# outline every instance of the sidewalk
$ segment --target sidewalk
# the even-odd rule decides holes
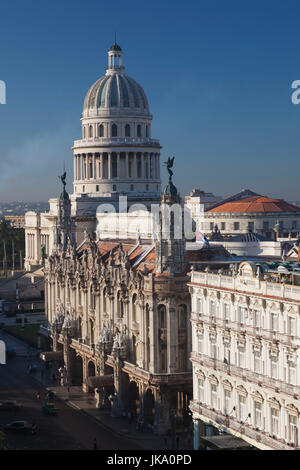
[[[134,422],[129,422],[128,418],[115,418],[110,415],[110,410],[96,409],[96,401],[92,393],[84,392],[80,386],[71,386],[68,393],[67,387],[57,386],[53,386],[52,373],[48,370],[44,370],[42,378],[40,369],[34,377],[34,378],[42,383],[49,390],[53,391],[57,398],[63,401],[69,406],[89,416],[100,423],[103,427],[108,429],[120,437],[126,437],[135,442],[145,450],[172,450],[172,442],[171,437],[167,437],[167,442],[165,442],[164,436],[158,436],[153,434],[152,430],[137,430]],[[179,450],[191,450],[186,441],[186,436],[179,436]]]
[[[93,394],[83,391],[80,386],[72,386],[68,394],[67,387],[58,386],[58,383],[53,383],[53,375],[56,371],[52,369],[45,369],[45,363],[38,358],[38,349],[30,348],[24,342],[9,335],[0,329],[0,337],[5,335],[5,340],[18,351],[18,355],[24,356],[24,365],[25,370],[29,364],[36,365],[37,369],[32,376],[35,380],[54,393],[58,399],[62,400],[69,406],[89,416],[100,423],[105,428],[111,431],[116,435],[122,437],[126,437],[137,444],[145,450],[178,450],[172,446],[172,440],[169,436],[166,443],[164,436],[156,436],[152,431],[147,429],[137,431],[135,422],[129,422],[128,418],[115,418],[111,416],[109,410],[101,410],[96,408],[96,401]],[[179,435],[179,450],[190,450],[191,448],[187,442],[187,436]]]

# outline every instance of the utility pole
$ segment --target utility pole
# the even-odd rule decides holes
[[[7,277],[7,260],[6,251],[6,247],[5,238],[3,241],[3,266],[4,276]]]
[[[14,275],[15,265],[15,257],[14,244],[14,240],[12,237],[12,276]]]

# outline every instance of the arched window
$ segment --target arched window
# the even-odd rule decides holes
[[[117,127],[117,125],[116,124],[112,124],[111,131],[111,136],[113,137],[117,137],[118,132]]]
[[[125,135],[126,137],[130,137],[130,125],[128,124],[126,124],[125,129]]]
[[[92,138],[93,136],[93,128],[90,124],[89,129],[89,137]]]
[[[140,137],[141,137],[141,125],[138,124],[137,127],[137,136]]]
[[[159,368],[160,372],[166,372],[167,370],[167,326],[166,307],[163,305],[159,305],[157,310],[158,314],[158,327],[159,347],[158,345],[159,351]]]
[[[99,137],[103,137],[104,135],[104,128],[103,124],[101,124],[98,129],[98,133]]]

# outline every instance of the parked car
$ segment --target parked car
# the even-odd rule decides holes
[[[42,410],[45,414],[54,415],[56,415],[58,411],[58,410],[53,403],[50,403],[48,402],[43,405]]]
[[[33,434],[35,434],[37,432],[38,428],[35,424],[30,423],[26,421],[13,421],[4,425],[4,429],[8,431],[21,432],[29,432]]]
[[[20,404],[13,400],[6,400],[1,402],[0,403],[0,411],[19,410],[20,408]]]

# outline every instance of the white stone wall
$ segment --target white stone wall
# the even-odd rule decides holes
[[[272,448],[272,439],[277,440],[282,448],[298,446],[299,419],[300,369],[299,357],[300,321],[299,315],[300,295],[300,288],[295,286],[286,286],[295,300],[287,300],[280,285],[273,285],[280,288],[272,298],[260,294],[268,291],[267,283],[251,277],[244,263],[245,275],[234,279],[236,288],[232,290],[228,281],[226,290],[220,286],[226,282],[226,276],[193,272],[191,279],[192,311],[192,354],[194,391],[193,401],[195,405],[194,419],[202,419],[224,429],[235,433],[240,425],[239,436],[261,448]],[[261,418],[258,424],[256,402],[261,404]],[[277,418],[271,415],[278,412],[278,430],[274,423]],[[288,421],[295,421],[297,430],[292,430],[294,425]],[[225,404],[225,390],[228,397]],[[226,425],[226,417],[231,420]],[[248,292],[244,293],[245,287]]]

